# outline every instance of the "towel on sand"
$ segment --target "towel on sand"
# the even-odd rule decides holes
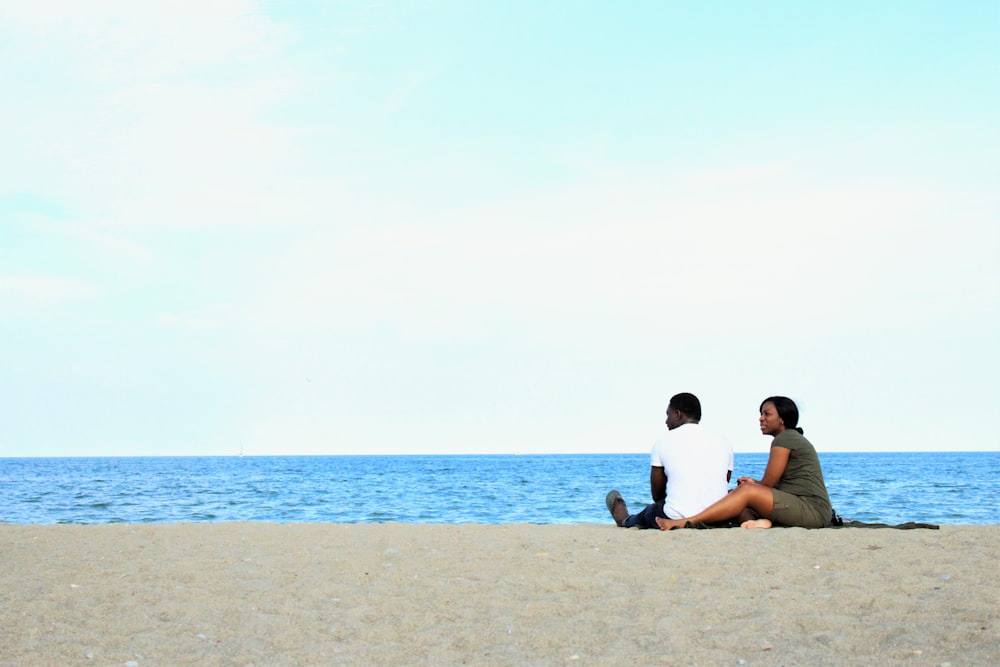
[[[913,529],[926,529],[939,530],[939,525],[927,523],[915,522],[907,522],[899,524],[873,523],[869,523],[846,519],[829,527],[834,528],[882,528],[906,530]],[[734,522],[728,522],[713,524],[709,524],[702,522],[688,522],[685,527],[699,529],[728,528],[739,527],[739,524]],[[773,526],[779,528],[784,526]]]

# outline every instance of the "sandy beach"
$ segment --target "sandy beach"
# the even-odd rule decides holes
[[[660,665],[1000,665],[1000,587],[997,582],[1000,526],[942,526],[941,530],[804,529],[645,531],[619,529],[611,525],[499,525],[219,523],[215,524],[1,525],[0,665]]]

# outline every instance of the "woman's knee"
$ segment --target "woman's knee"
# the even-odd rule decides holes
[[[761,485],[754,485],[748,488],[747,498],[748,500],[747,505],[762,515],[769,513],[773,507],[774,502],[773,497],[773,490],[769,487]]]

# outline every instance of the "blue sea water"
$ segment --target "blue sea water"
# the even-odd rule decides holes
[[[0,522],[24,524],[254,521],[299,522],[524,523],[549,524],[610,523],[604,500],[607,491],[617,487],[634,510],[649,502],[647,454],[582,454],[576,455],[302,456],[236,457],[34,458],[0,458]],[[833,507],[844,517],[869,522],[900,523],[910,521],[950,524],[1000,524],[1000,452],[939,453],[840,453],[820,454]],[[735,476],[762,476],[766,454],[736,454]]]

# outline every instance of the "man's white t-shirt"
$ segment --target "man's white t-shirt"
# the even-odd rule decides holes
[[[727,473],[733,470],[733,447],[723,438],[706,430],[701,424],[689,423],[668,431],[654,443],[651,454],[651,465],[664,468],[667,479],[667,494],[664,511],[667,517],[677,519],[693,516],[727,494],[728,490]]]

